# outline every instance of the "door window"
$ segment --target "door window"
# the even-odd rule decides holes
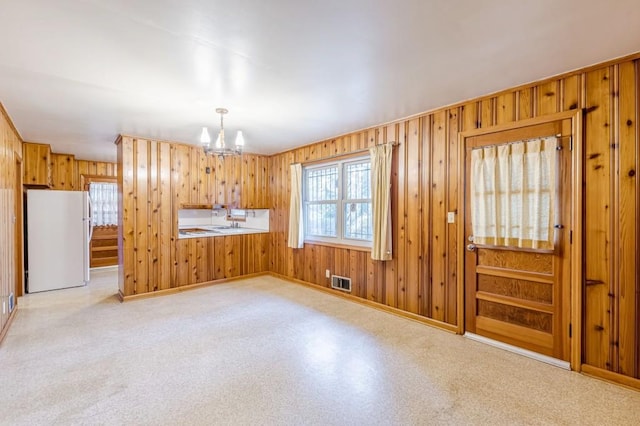
[[[474,244],[541,249],[553,249],[553,230],[556,206],[556,177],[557,170],[556,148],[559,140],[554,136],[475,148],[471,152],[471,172],[470,193],[472,233]]]

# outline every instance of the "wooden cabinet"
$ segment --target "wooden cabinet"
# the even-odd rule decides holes
[[[80,190],[82,189],[77,187],[76,178],[76,161],[74,155],[51,153],[51,189],[62,190]]]
[[[50,187],[52,183],[51,164],[51,147],[47,144],[23,143],[23,163],[24,177],[23,184],[26,186]]]

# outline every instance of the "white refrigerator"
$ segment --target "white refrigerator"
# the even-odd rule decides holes
[[[89,244],[92,232],[92,223],[90,199],[87,192],[79,191],[37,190],[31,189],[26,192],[27,206],[26,210],[27,228],[27,268],[26,292],[32,293],[86,285],[89,280]]]

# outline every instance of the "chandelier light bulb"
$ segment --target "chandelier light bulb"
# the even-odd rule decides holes
[[[236,136],[235,143],[236,147],[243,147],[245,143],[244,141],[243,132],[240,130],[238,130]]]
[[[200,139],[201,144],[209,146],[208,145],[210,144],[211,140],[207,127],[203,127],[202,130],[201,134]]]

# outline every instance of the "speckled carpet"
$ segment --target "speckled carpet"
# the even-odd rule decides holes
[[[608,425],[639,424],[640,393],[564,370],[402,318],[271,277],[258,277],[162,297],[119,303],[116,297],[117,280],[115,271],[94,271],[91,284],[86,287],[29,295],[19,301],[20,310],[0,350],[0,425],[99,424],[252,424],[296,425],[449,424],[543,424]]]

